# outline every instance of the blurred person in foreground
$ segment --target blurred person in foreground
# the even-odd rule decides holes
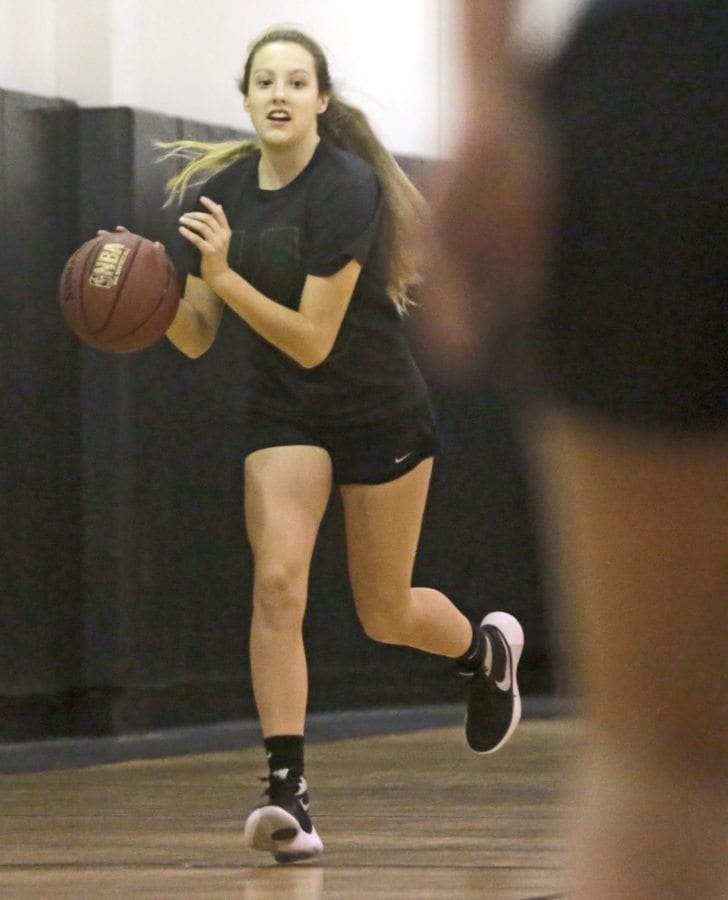
[[[444,377],[464,379],[496,374],[514,392],[543,516],[543,536],[588,735],[572,787],[579,804],[569,845],[573,858],[570,895],[591,900],[728,896],[725,859],[728,752],[726,601],[728,594],[728,263],[726,115],[728,7],[717,0],[599,0],[583,9],[565,45],[528,88],[509,18],[512,3],[483,1],[461,5],[464,47],[470,94],[457,152],[436,187],[434,269],[421,311],[422,347]]]

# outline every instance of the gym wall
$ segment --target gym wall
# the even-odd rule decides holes
[[[64,735],[99,735],[253,717],[246,637],[250,613],[251,566],[242,516],[242,463],[233,440],[241,421],[238,386],[246,367],[224,329],[212,352],[192,362],[164,342],[137,355],[113,356],[82,346],[63,324],[55,291],[65,260],[80,242],[119,223],[165,243],[173,257],[179,255],[175,209],[163,210],[163,185],[172,164],[155,164],[154,141],[186,137],[222,140],[235,131],[122,107],[78,109],[73,103],[0,90],[0,291],[0,355],[4,401],[0,423],[0,739],[13,740]],[[452,389],[431,381],[442,428],[443,451],[437,464],[415,579],[445,590],[474,618],[493,608],[508,608],[522,619],[529,639],[522,666],[524,693],[548,693],[553,687],[552,659],[529,493],[506,400],[494,388]],[[376,645],[364,638],[354,615],[346,574],[340,511],[335,497],[326,516],[314,561],[306,626],[311,672],[311,710],[460,701],[462,688],[449,663],[413,651]],[[417,180],[429,162],[403,157],[401,162]]]

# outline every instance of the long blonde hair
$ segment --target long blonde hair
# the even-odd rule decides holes
[[[411,302],[409,290],[420,281],[423,242],[428,219],[428,207],[422,195],[388,150],[382,144],[362,111],[341,99],[333,87],[326,58],[320,46],[308,36],[295,29],[278,28],[266,32],[251,45],[239,86],[241,93],[247,96],[253,59],[258,50],[272,42],[296,43],[308,51],[314,59],[319,92],[329,98],[327,110],[319,116],[319,135],[337,146],[358,156],[370,165],[378,178],[386,200],[389,240],[389,265],[387,291],[401,314]],[[165,151],[162,158],[178,157],[186,161],[182,170],[167,181],[168,203],[181,199],[187,190],[202,184],[217,172],[261,149],[257,139],[213,143],[185,140],[159,144]]]

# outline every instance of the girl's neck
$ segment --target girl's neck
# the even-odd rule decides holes
[[[314,134],[311,139],[293,146],[279,147],[264,144],[261,149],[261,155],[258,168],[258,179],[260,190],[278,190],[290,183],[303,171],[311,160],[319,143],[320,139],[318,134]]]

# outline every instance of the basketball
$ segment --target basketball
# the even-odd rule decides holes
[[[161,245],[132,232],[105,232],[86,242],[68,260],[61,276],[59,290],[59,300],[65,321],[81,340],[95,348],[116,353],[128,353],[145,349],[161,339],[173,320],[181,298],[181,284],[173,263]]]

